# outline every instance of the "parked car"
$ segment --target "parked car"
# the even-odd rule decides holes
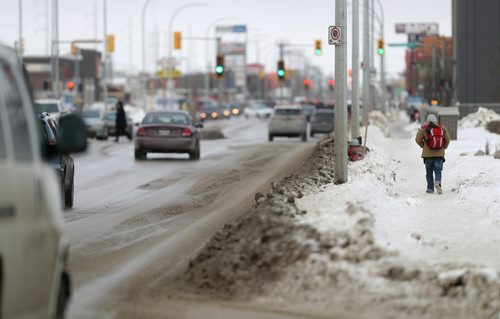
[[[45,113],[49,113],[57,122],[61,116],[67,113],[63,104],[61,101],[53,99],[49,99],[45,100],[36,100],[35,103],[35,110],[36,114]]]
[[[147,153],[188,153],[191,160],[196,160],[200,159],[200,138],[198,129],[204,126],[200,123],[194,123],[188,113],[184,111],[153,111],[146,114],[142,122],[139,126],[136,132],[135,147],[135,159],[147,159]]]
[[[108,131],[108,135],[111,136],[115,136],[116,134],[116,112],[114,111],[112,112],[108,112],[104,114],[104,119],[106,123]],[[129,136],[133,136],[133,132],[134,128],[133,120],[129,117],[127,115],[127,126],[125,130],[131,135]]]
[[[55,170],[56,173],[60,181],[62,197],[62,202],[65,208],[72,208],[74,200],[74,163],[73,159],[69,153],[58,153],[57,146],[58,125],[55,121],[48,113],[41,113],[39,116],[41,127],[42,144],[46,146],[47,152],[45,156]]]
[[[310,136],[313,137],[317,133],[328,133],[333,132],[334,128],[334,109],[318,109],[312,114],[310,122]]]
[[[246,119],[247,118],[269,118],[273,113],[273,109],[262,103],[256,102],[251,102],[244,108],[243,113]]]
[[[303,110],[307,120],[310,121],[312,115],[315,109],[315,106],[312,104],[302,104],[302,106],[301,106]]]
[[[107,121],[104,118],[102,111],[98,109],[84,109],[82,112],[82,117],[86,125],[87,129],[87,136],[91,138],[102,139],[107,140],[109,136],[108,127]]]
[[[44,162],[45,154],[49,153],[48,145],[40,143],[40,125],[34,115],[35,111],[25,77],[16,51],[0,44],[0,231],[0,318],[62,318],[71,290],[69,274],[66,270],[68,247],[62,236],[62,219],[60,197],[57,178],[52,168]],[[81,151],[86,148],[85,126],[82,120],[73,114],[60,118],[59,124],[61,133],[57,138],[57,151],[64,153]]]
[[[303,142],[307,141],[307,120],[305,115],[302,109],[294,106],[283,106],[276,108],[274,115],[271,117],[268,128],[269,130],[269,141],[273,141],[274,137],[278,136],[293,137],[301,137]]]

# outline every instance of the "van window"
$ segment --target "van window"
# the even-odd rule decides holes
[[[8,121],[10,125],[12,135],[14,150],[14,155],[16,160],[30,161],[33,157],[32,151],[32,147],[27,119],[23,105],[20,91],[16,79],[15,74],[16,70],[11,69],[10,65],[4,63],[0,60],[0,98],[5,106],[7,113]]]

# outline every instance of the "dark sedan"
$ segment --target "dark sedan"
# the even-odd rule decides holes
[[[199,129],[204,126],[200,123],[193,123],[192,119],[188,113],[183,111],[152,111],[147,113],[136,131],[135,148],[135,159],[146,159],[148,153],[188,153],[191,160],[198,160],[200,157],[200,144]]]
[[[313,137],[317,133],[329,133],[334,131],[334,110],[330,109],[318,109],[311,115],[310,126],[310,136]]]
[[[74,162],[70,154],[60,154],[57,150],[57,136],[58,126],[54,118],[48,113],[40,113],[39,116],[41,127],[42,142],[47,144],[47,154],[44,154],[50,163],[54,168],[59,178],[62,192],[62,201],[65,208],[69,208],[73,207],[74,195]]]

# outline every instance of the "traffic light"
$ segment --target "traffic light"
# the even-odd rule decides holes
[[[304,79],[303,84],[304,82],[304,88],[307,92],[309,90],[310,86],[311,83],[309,79]]]
[[[216,62],[215,73],[217,78],[222,78],[224,75],[224,55],[222,54],[218,54],[216,58]]]
[[[182,45],[181,38],[181,32],[174,32],[174,49],[180,50]]]
[[[278,79],[280,80],[284,80],[285,78],[286,73],[285,68],[285,64],[283,60],[279,60],[277,64],[277,71]]]
[[[70,50],[72,55],[77,55],[78,51],[78,50],[77,46],[73,43],[71,43]]]
[[[315,55],[320,56],[322,53],[322,44],[321,40],[316,40],[315,43]]]
[[[67,84],[67,89],[68,87],[69,92],[72,92],[74,88],[75,85],[73,81],[69,81]]]
[[[334,85],[335,81],[333,79],[329,79],[328,81],[328,85],[331,92],[332,91],[334,90]]]
[[[383,55],[385,51],[384,46],[384,40],[383,38],[379,38],[377,41],[378,45],[378,53],[379,55]]]
[[[106,40],[106,51],[109,53],[114,53],[115,47],[115,38],[113,34],[109,34],[111,35],[107,35]]]

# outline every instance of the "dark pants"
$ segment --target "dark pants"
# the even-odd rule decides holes
[[[440,158],[426,158],[428,159],[424,159],[426,170],[427,190],[431,191],[430,190],[434,191],[434,183],[441,183],[442,172],[444,160]]]
[[[118,141],[120,135],[126,135],[129,140],[132,140],[132,137],[128,131],[124,128],[118,128],[117,126],[116,131],[115,140]]]

